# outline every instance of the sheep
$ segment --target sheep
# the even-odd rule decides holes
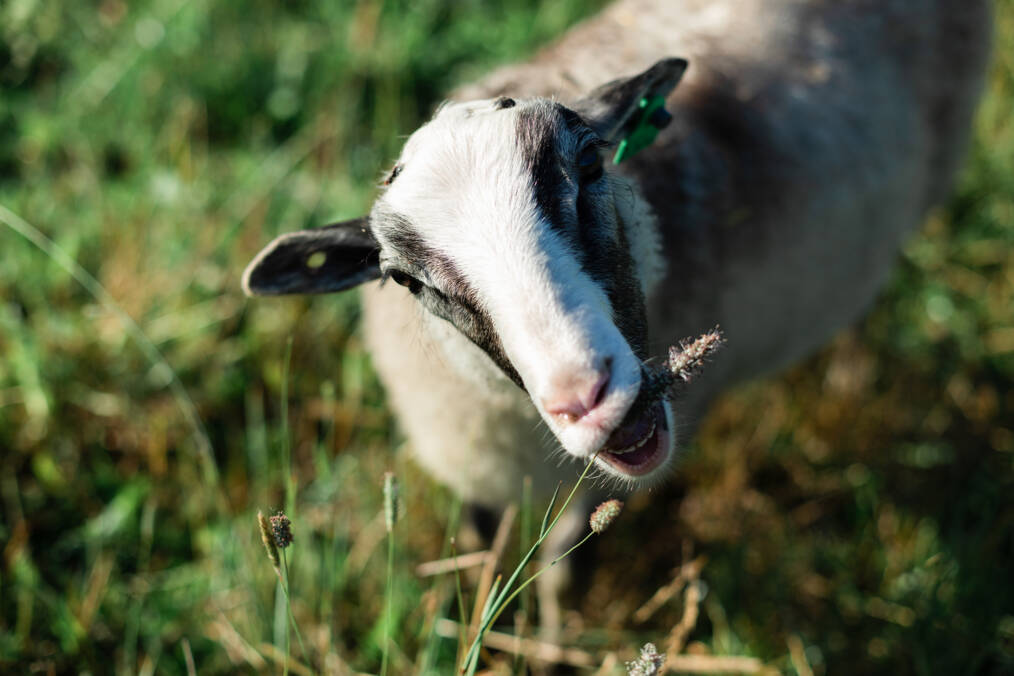
[[[985,0],[897,0],[879,3],[808,0],[621,0],[579,25],[528,62],[503,68],[461,89],[408,139],[367,217],[280,236],[248,265],[242,284],[249,295],[336,292],[362,286],[365,336],[375,365],[420,466],[471,503],[497,508],[518,499],[524,476],[544,495],[576,472],[560,459],[594,460],[600,473],[635,488],[665,479],[709,400],[736,381],[772,372],[811,353],[867,309],[889,274],[902,240],[947,193],[963,153],[989,50],[990,10]],[[659,401],[628,417],[650,362],[675,340],[720,324],[729,345],[677,402]],[[618,145],[628,157],[615,164]]]

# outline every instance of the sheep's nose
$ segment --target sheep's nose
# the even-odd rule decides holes
[[[552,378],[550,393],[542,398],[543,409],[549,414],[557,418],[562,422],[573,423],[584,417],[600,404],[606,393],[611,375],[612,358],[599,359],[592,369],[569,370]]]

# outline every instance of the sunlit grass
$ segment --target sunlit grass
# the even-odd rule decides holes
[[[357,333],[356,296],[245,301],[237,281],[249,257],[276,233],[361,214],[401,142],[450,87],[502,60],[523,56],[601,2],[472,2],[224,3],[201,0],[71,3],[17,1],[0,5],[0,205],[39,229],[67,259],[0,225],[0,669],[185,674],[187,649],[202,673],[280,672],[285,661],[278,634],[297,624],[314,668],[379,672],[387,628],[391,629],[388,673],[447,674],[456,664],[457,641],[438,632],[440,619],[462,620],[475,601],[477,570],[462,570],[460,608],[453,574],[419,579],[415,565],[451,555],[450,537],[460,534],[459,505],[408,461]],[[647,640],[661,647],[686,614],[684,591],[639,624],[630,617],[686,563],[700,560],[698,617],[685,639],[688,654],[750,656],[789,674],[805,662],[818,673],[999,673],[1014,668],[1014,586],[1004,573],[1014,562],[1014,399],[1014,117],[1014,4],[998,4],[998,48],[973,147],[955,196],[907,246],[890,287],[868,319],[819,355],[775,380],[747,385],[719,401],[672,486],[631,499],[617,527],[590,542],[596,566],[578,566],[561,640],[597,658],[613,650],[630,660]],[[252,523],[258,510],[291,514],[297,539],[287,556],[287,604]],[[392,569],[396,593],[388,595],[381,479],[391,469],[399,476],[405,508]],[[522,499],[527,524],[502,557],[505,569],[532,545],[533,518],[543,507]],[[201,441],[173,385],[173,371],[205,430],[218,479],[199,460]],[[530,599],[522,604],[527,637],[537,631],[538,610]],[[488,657],[520,668],[529,658],[493,651]],[[67,260],[94,279],[94,287],[68,271]],[[512,631],[507,612],[496,630]]]

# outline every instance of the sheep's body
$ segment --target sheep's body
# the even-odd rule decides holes
[[[528,63],[503,69],[458,92],[455,98],[551,96],[567,103],[603,82],[639,71],[666,56],[684,56],[692,65],[666,104],[675,119],[653,145],[620,167],[635,182],[657,216],[665,261],[664,275],[647,296],[651,354],[662,355],[671,342],[721,324],[729,345],[676,406],[683,441],[706,401],[733,381],[778,368],[807,354],[864,312],[887,277],[904,235],[919,225],[931,205],[945,198],[966,143],[971,116],[981,85],[990,32],[987,2],[957,0],[820,2],[625,0],[580,25]],[[539,493],[574,475],[530,399],[479,349],[451,324],[433,316],[399,286],[370,284],[364,289],[365,331],[375,364],[420,464],[467,500],[495,507],[517,499],[524,476],[531,476]]]

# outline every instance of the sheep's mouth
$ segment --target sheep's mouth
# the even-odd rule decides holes
[[[668,412],[668,405],[663,401],[658,401],[632,421],[616,429],[607,440],[598,457],[613,471],[628,477],[642,477],[656,470],[667,462],[672,452],[673,438]]]

